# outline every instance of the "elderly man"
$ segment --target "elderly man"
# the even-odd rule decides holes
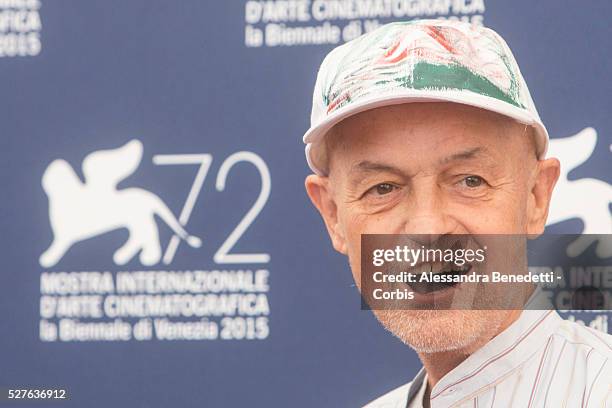
[[[356,282],[360,286],[361,271],[360,248],[362,234],[427,234],[434,236],[453,234],[542,234],[545,225],[552,191],[561,168],[557,159],[545,158],[548,136],[511,51],[501,37],[489,29],[458,22],[427,20],[389,24],[333,50],[323,61],[315,85],[310,129],[304,134],[308,164],[315,174],[306,177],[306,191],[321,214],[335,250],[347,256]],[[561,319],[554,310],[373,310],[384,327],[417,352],[424,366],[413,381],[371,402],[367,407],[561,407],[610,406],[612,402],[612,337]]]

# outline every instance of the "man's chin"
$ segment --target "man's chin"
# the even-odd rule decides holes
[[[498,330],[503,320],[503,312],[492,310],[373,310],[374,314],[383,326],[401,341],[412,348],[418,353],[435,353],[459,350],[467,350],[474,351],[491,338]]]

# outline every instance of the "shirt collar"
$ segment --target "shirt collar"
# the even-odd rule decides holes
[[[469,398],[483,388],[491,385],[529,359],[538,347],[546,342],[562,321],[557,312],[550,310],[523,310],[519,318],[508,327],[443,377],[433,388],[431,394],[432,403],[444,400],[443,405],[447,406],[464,399]],[[417,394],[426,377],[423,368],[415,378],[409,390],[408,397],[408,405]]]
[[[425,384],[424,384],[427,380],[425,369],[421,368],[414,378],[410,385],[408,392],[407,403],[406,407],[410,407],[413,399],[418,398],[423,398],[423,393],[420,392]],[[422,406],[422,400],[420,404],[415,405],[417,406]]]

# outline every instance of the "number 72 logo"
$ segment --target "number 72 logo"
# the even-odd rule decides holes
[[[271,189],[271,178],[269,170],[262,158],[253,152],[239,151],[227,157],[221,165],[217,174],[215,186],[217,191],[222,192],[225,188],[229,173],[233,166],[240,162],[246,162],[255,166],[259,173],[261,180],[261,189],[257,198],[254,203],[234,229],[217,250],[214,255],[213,259],[217,264],[234,263],[238,264],[251,263],[269,263],[270,255],[266,253],[230,253],[230,251],[257,217],[265,205],[269,197]],[[207,176],[212,162],[212,154],[174,154],[172,155],[153,155],[153,163],[157,165],[195,165],[199,166],[188,195],[178,219],[181,225],[186,226]],[[180,237],[174,233],[162,257],[163,264],[170,264],[174,258],[177,248],[181,241]]]
[[[117,229],[124,228],[128,230],[128,240],[112,255],[116,265],[125,265],[138,255],[142,265],[155,265],[161,260],[166,264],[171,263],[182,240],[194,248],[201,246],[201,239],[189,234],[184,227],[188,222],[212,162],[211,154],[191,154],[159,155],[153,156],[153,163],[160,166],[179,165],[198,165],[198,170],[178,220],[161,198],[152,192],[139,187],[118,188],[119,183],[135,172],[142,160],[143,146],[141,141],[134,139],[118,148],[94,151],[87,155],[82,162],[83,180],[79,177],[70,163],[62,159],[53,160],[46,168],[41,181],[49,202],[49,219],[54,238],[48,248],[40,255],[39,262],[46,269],[56,265],[75,244]],[[214,254],[214,262],[219,263],[267,263],[270,259],[269,254],[261,253],[243,254],[229,253],[234,246],[258,215],[268,200],[271,188],[270,173],[264,161],[256,153],[241,151],[231,155],[224,160],[217,174],[216,191],[224,191],[230,170],[238,162],[246,162],[255,166],[261,176],[261,190],[254,204]],[[165,222],[174,233],[163,255],[155,215]]]

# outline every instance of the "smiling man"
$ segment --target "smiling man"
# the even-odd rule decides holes
[[[559,174],[559,161],[545,157],[548,137],[511,51],[500,36],[488,29],[457,22],[425,20],[386,25],[332,51],[322,63],[314,90],[311,127],[304,137],[308,162],[315,174],[306,177],[307,193],[322,216],[335,249],[347,256],[357,285],[361,287],[361,234],[424,234],[433,238],[458,234],[541,234],[544,229],[552,191]],[[418,353],[424,367],[413,381],[372,402],[369,407],[474,407],[604,406],[612,403],[612,337],[561,319],[555,311],[517,310],[391,310],[373,310],[382,325]]]

